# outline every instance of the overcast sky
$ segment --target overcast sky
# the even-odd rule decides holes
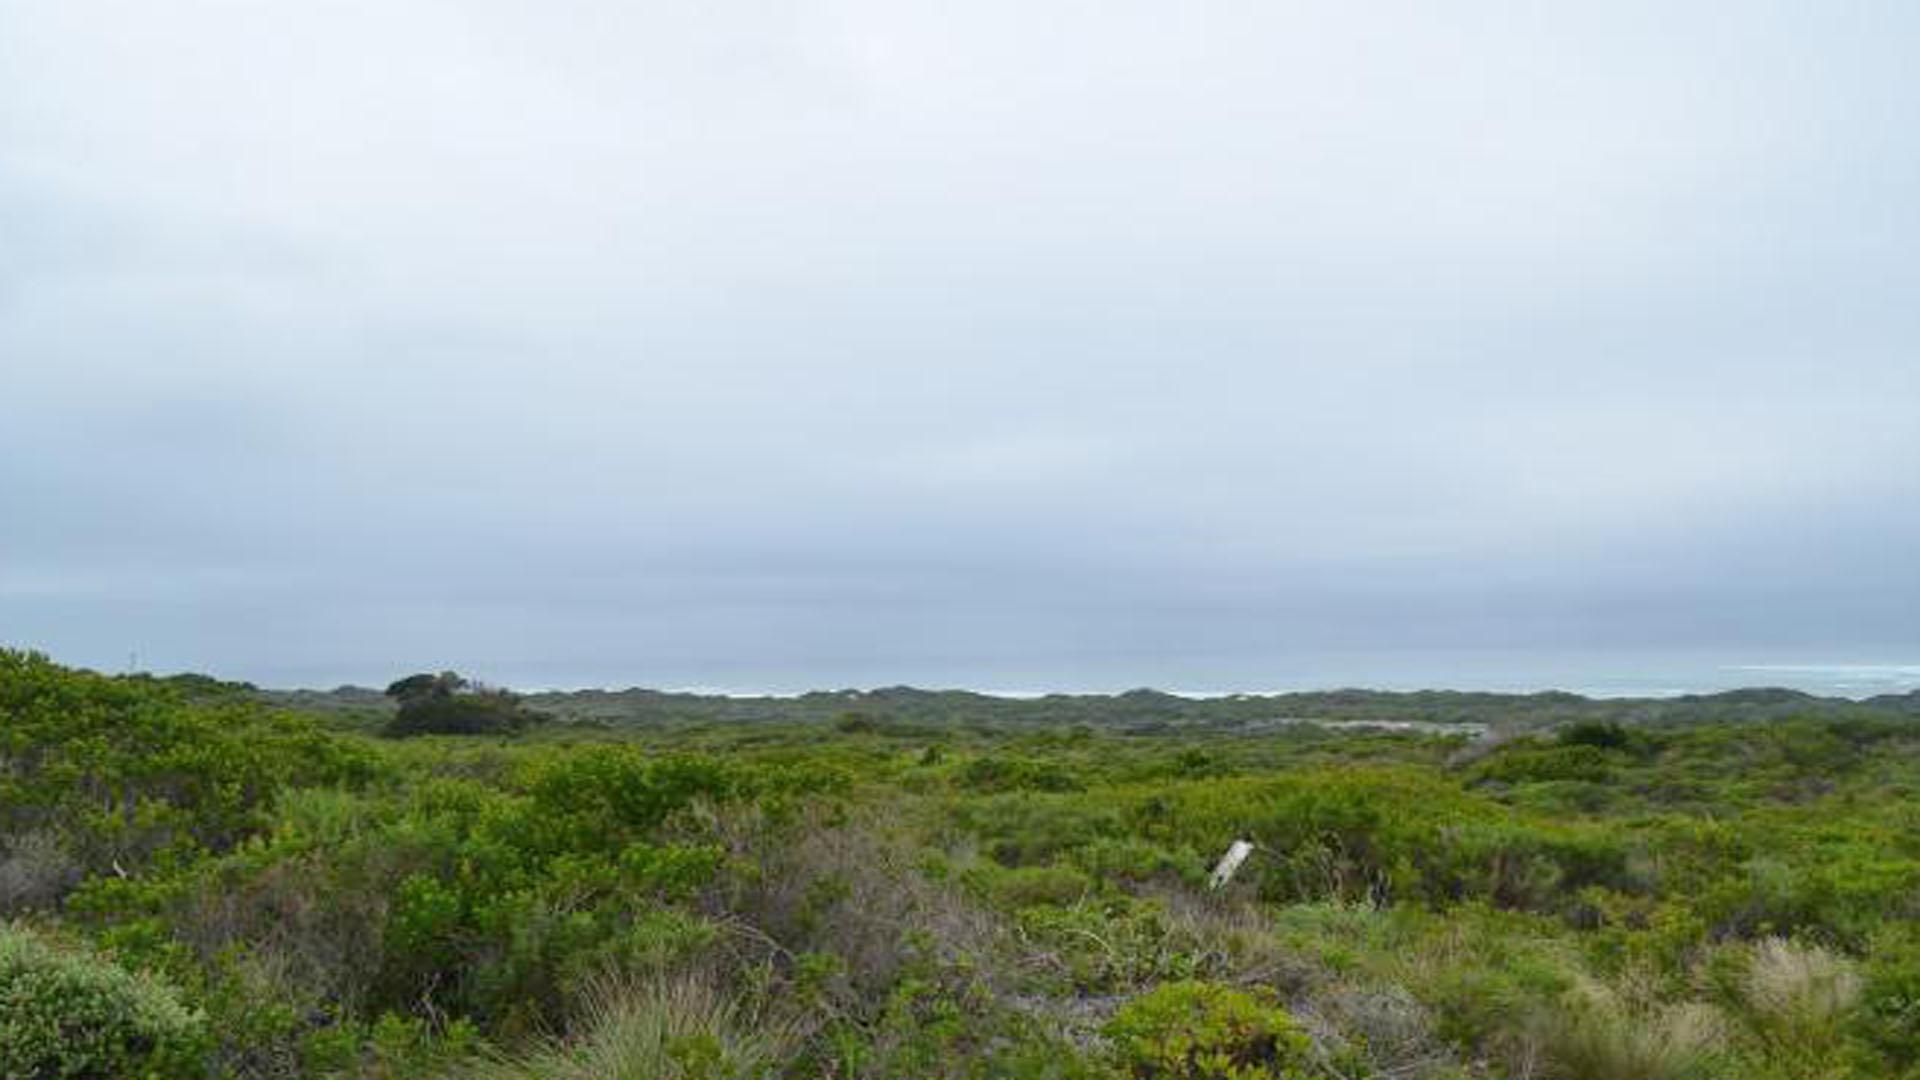
[[[1441,657],[1466,652],[1920,663],[1920,6],[1905,2],[954,2],[0,0],[0,639],[70,661],[321,685],[447,666],[518,684],[1253,687],[1347,676],[1339,657]]]

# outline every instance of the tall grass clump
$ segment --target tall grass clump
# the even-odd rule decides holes
[[[1844,1075],[1842,1060],[1849,1018],[1862,993],[1862,979],[1850,961],[1819,946],[1771,936],[1753,947],[1742,988],[1744,1003],[1751,1026],[1769,1058],[1799,1080]]]
[[[760,1080],[776,1075],[800,1048],[796,1029],[768,1017],[753,1015],[702,977],[686,976],[643,985],[608,980],[594,988],[575,1036],[545,1044],[523,1054],[477,1066],[465,1080]]]
[[[1860,978],[1849,961],[1817,945],[1801,945],[1785,938],[1771,937],[1756,944],[1746,978],[1746,996],[1750,1008],[1769,1021],[1802,1034],[1829,1028],[1852,1006],[1860,994]]]
[[[1541,1034],[1545,1056],[1566,1080],[1700,1080],[1718,1075],[1726,1056],[1726,1025],[1719,1011],[1704,1003],[1691,1001],[1662,1002],[1641,986],[1611,986],[1583,979],[1548,1019]]]

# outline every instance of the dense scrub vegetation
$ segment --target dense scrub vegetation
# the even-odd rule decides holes
[[[1076,707],[1078,726],[885,710],[871,694],[829,712],[630,723],[553,708],[554,722],[475,735],[380,736],[392,712],[289,712],[238,683],[102,677],[0,650],[0,1074],[5,1077],[416,1078],[1084,1078],[1090,1080],[1475,1077],[1607,1079],[1920,1077],[1920,726],[1899,707],[1812,706],[1755,716],[1616,716],[1543,695],[1443,717],[1492,724],[1492,732],[1354,731],[1303,725],[1201,725],[1136,698],[1111,719]],[[1211,864],[1238,837],[1256,849],[1229,887],[1206,889]]]
[[[1582,723],[1630,723],[1638,726],[1869,715],[1920,716],[1920,691],[1876,696],[1863,703],[1775,687],[1666,698],[1593,698],[1557,691],[1524,694],[1448,691],[1393,692],[1356,689],[1193,698],[1143,689],[1117,694],[1054,694],[1027,698],[994,696],[966,691],[893,687],[874,690],[819,691],[788,697],[739,697],[640,689],[552,691],[527,695],[522,704],[539,714],[579,723],[660,725],[729,722],[833,722],[906,733],[911,729],[995,731],[1010,728],[1062,728],[1083,724],[1130,733],[1247,733],[1300,723],[1495,726],[1519,729]],[[196,674],[167,680],[198,691],[250,696],[270,703],[355,719],[375,727],[393,706],[380,691],[346,685],[329,691],[264,691],[243,683],[221,683]]]

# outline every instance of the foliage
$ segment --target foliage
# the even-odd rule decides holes
[[[385,726],[384,734],[397,737],[431,734],[472,735],[515,733],[542,719],[538,714],[521,706],[519,697],[507,690],[479,685],[451,671],[437,674],[417,674],[393,682],[385,693],[397,703],[395,713]]]
[[[209,678],[106,677],[0,651],[0,905],[35,918],[34,955],[101,972],[187,1017],[182,1054],[147,1071],[230,1080],[441,1080],[589,1075],[1075,1080],[1184,1076],[1780,1080],[1920,1075],[1920,726],[1902,712],[1767,693],[1626,706],[1560,696],[1312,694],[1196,703],[1149,692],[1017,702],[900,690],[727,702],[642,692],[535,699],[556,721],[466,736],[377,739],[376,691],[283,696]],[[396,705],[477,697],[457,675],[399,679]],[[1272,722],[1280,705],[1329,721],[1400,719],[1438,729],[1373,730]],[[1208,890],[1207,870],[1235,838],[1257,849],[1228,888]],[[1469,740],[1461,723],[1498,725],[1497,734]]]
[[[371,752],[329,736],[312,720],[246,703],[193,704],[168,684],[137,678],[117,679],[58,667],[40,655],[0,649],[0,841],[9,875],[36,875],[13,889],[15,902],[42,903],[62,890],[66,870],[44,868],[65,861],[83,871],[127,873],[155,860],[184,858],[201,849],[223,850],[265,827],[273,800],[290,786],[366,784],[380,768]],[[40,864],[38,872],[22,868],[28,860]]]
[[[1035,759],[1002,757],[989,755],[976,758],[969,762],[960,773],[963,783],[971,789],[984,792],[1007,791],[1078,791],[1082,786],[1072,775],[1055,763]]]
[[[131,973],[103,958],[58,947],[24,926],[0,924],[0,1076],[30,1080],[89,1080],[112,1077],[183,1077],[195,1073],[205,1018],[183,1005],[174,991],[151,976]]]
[[[1306,1062],[1309,1041],[1290,1014],[1256,994],[1208,982],[1183,981],[1164,984],[1126,1003],[1105,1027],[1128,1071],[1141,1080],[1274,1080],[1297,1075]]]

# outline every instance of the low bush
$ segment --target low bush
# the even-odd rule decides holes
[[[197,849],[225,849],[262,830],[273,801],[281,791],[299,786],[363,784],[381,768],[370,747],[328,734],[311,719],[268,710],[240,699],[197,705],[168,684],[142,679],[120,679],[60,667],[37,654],[0,649],[0,836],[58,836],[59,856],[90,872],[131,872],[154,860],[185,857]],[[43,865],[51,856],[42,850],[33,857]]]
[[[1083,790],[1085,785],[1076,777],[1057,763],[1027,758],[984,756],[970,761],[959,773],[959,781],[969,789],[982,792],[1017,791],[1064,792]]]
[[[1621,755],[1613,749],[1589,742],[1574,742],[1547,746],[1515,741],[1478,764],[1473,774],[1475,779],[1510,784],[1540,783],[1558,781],[1605,782],[1615,778]]]
[[[129,972],[104,958],[59,946],[23,926],[0,924],[0,1077],[16,1080],[115,1080],[138,1077],[167,1078],[197,1076],[205,1037],[204,1017],[184,1006],[172,989],[151,976]]]
[[[1066,866],[1040,866],[1005,868],[986,863],[967,872],[966,881],[978,893],[1002,908],[1017,909],[1044,904],[1061,905],[1073,903],[1095,891],[1096,883],[1085,873]]]
[[[1849,1019],[1849,1026],[1880,1068],[1891,1076],[1920,1076],[1920,930],[1911,926],[1889,927],[1880,933],[1863,967],[1860,1006]]]
[[[1310,1042],[1293,1017],[1264,994],[1201,981],[1189,980],[1164,984],[1124,1004],[1105,1028],[1123,1066],[1138,1080],[1288,1080],[1301,1075],[1309,1063]]]

